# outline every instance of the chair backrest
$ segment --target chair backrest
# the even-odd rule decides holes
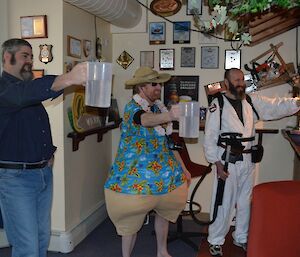
[[[192,161],[191,160],[189,156],[188,150],[185,143],[184,138],[178,136],[180,135],[176,132],[175,131],[172,135],[172,139],[176,142],[180,143],[182,145],[183,149],[179,151],[179,153],[186,167],[191,174],[192,177],[206,176],[207,174],[211,172],[211,167],[207,165],[207,166],[200,164],[196,163]]]
[[[300,257],[300,181],[278,181],[276,182],[270,182],[257,185],[253,189],[252,203],[247,252],[247,257],[281,257],[285,256],[292,257]]]

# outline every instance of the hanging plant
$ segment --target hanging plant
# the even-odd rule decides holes
[[[216,0],[208,0],[209,5],[211,12],[211,16],[209,20],[203,21],[200,16],[196,9],[191,11],[193,15],[194,25],[197,29],[205,33],[210,34],[214,34],[218,31],[225,30],[230,33],[231,37],[230,39],[236,41],[241,41],[242,44],[246,45],[250,44],[252,39],[250,34],[249,34],[247,25],[251,15],[258,14],[274,8],[287,9],[296,7],[300,7],[300,0],[244,0],[240,1],[234,0],[235,1],[223,0],[224,1]]]

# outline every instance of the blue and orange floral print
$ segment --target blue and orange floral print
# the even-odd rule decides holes
[[[143,109],[133,100],[127,104],[125,108],[123,121],[121,127],[121,138],[117,154],[104,187],[120,193],[131,194],[157,195],[167,193],[175,189],[179,186],[184,183],[185,179],[180,163],[176,159],[172,151],[168,149],[166,137],[158,134],[153,128],[147,128],[135,123],[133,119],[134,114]]]

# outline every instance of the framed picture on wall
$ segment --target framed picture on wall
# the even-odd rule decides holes
[[[190,43],[190,34],[191,22],[189,21],[181,21],[179,22],[174,22],[173,25],[173,44],[177,44]]]
[[[225,69],[237,68],[240,69],[241,65],[241,50],[233,50],[229,49],[231,50],[225,50],[225,65],[224,63]]]
[[[147,66],[153,68],[154,68],[154,51],[140,51],[140,66]]]
[[[25,39],[40,38],[46,38],[48,37],[47,32],[47,16],[45,15],[39,15],[35,16],[24,16],[20,17],[21,33],[21,38]]]
[[[175,66],[175,49],[160,49],[159,52],[159,66],[160,70],[174,70]]]
[[[202,46],[201,49],[201,68],[204,69],[217,69],[219,66],[219,47],[217,46]]]
[[[165,44],[166,40],[166,23],[164,22],[149,22],[149,43],[152,44]]]
[[[197,14],[201,15],[202,13],[202,0],[187,0],[187,2],[186,6],[187,6],[186,10],[186,14],[189,15]]]
[[[71,36],[67,36],[67,52],[68,56],[71,56],[77,58],[81,58],[81,51],[82,47],[81,46],[81,40]]]
[[[195,56],[196,48],[194,47],[181,47],[181,67],[195,67]]]

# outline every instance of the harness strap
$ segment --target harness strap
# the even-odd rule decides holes
[[[252,149],[245,149],[247,150],[243,150],[242,153],[248,153],[246,154],[251,153],[252,153]],[[225,145],[220,142],[219,144],[218,142],[218,146],[222,147],[222,148],[226,149],[226,145]]]
[[[227,143],[230,139],[231,138],[223,137],[220,135],[218,141],[217,145],[225,149],[226,149],[226,144],[223,144],[224,142]],[[255,139],[254,135],[253,137],[241,138],[237,138],[233,139],[236,140],[238,142],[247,142],[254,141]],[[252,153],[252,150],[250,149],[245,149],[247,150],[243,150],[242,153]]]

